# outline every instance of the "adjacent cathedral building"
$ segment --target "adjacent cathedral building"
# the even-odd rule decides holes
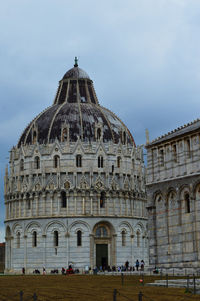
[[[79,68],[76,60],[74,67],[67,72],[59,82],[59,86],[53,104],[32,120],[23,132],[16,146],[11,149],[9,165],[5,174],[5,200],[6,214],[5,218],[6,236],[6,256],[5,271],[12,273],[20,272],[24,267],[27,273],[32,273],[35,268],[41,270],[44,266],[47,272],[53,269],[60,269],[71,264],[76,268],[82,270],[87,266],[92,268],[124,265],[128,259],[130,265],[134,265],[136,260],[143,260],[148,264],[147,205],[145,190],[144,168],[142,147],[136,147],[134,140],[130,132],[123,122],[113,113],[99,104],[92,81],[86,72]],[[186,192],[190,201],[199,190],[195,183],[182,193],[187,201]],[[189,207],[185,200],[187,220],[192,220],[194,215],[193,200]],[[154,197],[159,204],[164,202],[164,195],[157,193]],[[165,163],[163,159],[162,171],[159,165],[159,177],[164,178]],[[185,175],[190,172],[184,164],[184,170],[179,172]],[[177,190],[174,186],[170,196],[174,193],[174,200],[176,200]],[[156,181],[149,175],[148,183]],[[192,245],[193,241],[191,238],[191,247],[198,248]],[[177,160],[179,160],[178,149],[177,150]],[[196,227],[194,222],[191,227]],[[197,250],[195,256],[199,254]]]
[[[177,268],[181,269],[185,268],[189,268],[194,271],[200,268],[200,120],[196,120],[169,133],[147,144],[147,174],[146,183],[148,199],[149,235],[149,251],[150,265],[168,269]]]

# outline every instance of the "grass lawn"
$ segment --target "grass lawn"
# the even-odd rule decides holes
[[[23,276],[0,276],[0,301],[19,300],[19,293],[21,289],[24,293],[24,300],[33,300],[32,296],[36,292],[39,301],[60,300],[73,300],[98,301],[102,300],[111,301],[113,300],[113,292],[116,288],[118,292],[116,301],[123,301],[127,300],[138,301],[138,293],[141,291],[144,295],[142,301],[171,301],[200,300],[200,295],[185,294],[185,289],[165,288],[142,286],[139,280],[141,276],[124,276],[124,284],[122,287],[121,276],[110,276],[88,275],[72,275],[68,276],[56,275],[32,275]],[[145,283],[152,282],[157,279],[160,279],[159,276],[145,276],[144,280]]]

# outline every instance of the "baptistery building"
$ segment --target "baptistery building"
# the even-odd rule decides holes
[[[99,104],[92,81],[86,72],[79,68],[76,59],[74,67],[67,72],[60,81],[53,104],[33,119],[24,130],[16,146],[11,149],[10,154],[9,168],[6,168],[4,189],[6,213],[5,219],[6,237],[6,259],[5,268],[7,272],[14,273],[21,272],[23,267],[27,273],[31,273],[35,269],[41,270],[44,266],[47,272],[53,269],[60,269],[71,264],[77,269],[84,270],[86,266],[93,268],[123,265],[128,260],[130,265],[134,265],[137,259],[148,262],[148,246],[145,183],[142,147],[136,147],[134,140],[130,132],[123,122],[113,113]]]

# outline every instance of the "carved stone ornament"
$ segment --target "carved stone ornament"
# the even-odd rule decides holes
[[[64,187],[66,190],[70,189],[70,185],[71,186],[69,181],[67,181],[64,183]]]

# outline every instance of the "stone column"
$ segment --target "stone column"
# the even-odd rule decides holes
[[[24,212],[24,217],[26,217],[26,199],[25,194],[23,198]]]
[[[75,191],[74,196],[75,208],[74,213],[76,216],[77,210],[77,193]]]
[[[90,194],[90,214],[93,215],[93,194]]]
[[[19,206],[19,215],[17,216],[21,217],[21,200],[20,199],[18,200]]]
[[[101,194],[97,193],[97,197],[98,209],[98,215],[100,215],[100,195]]]
[[[84,216],[85,212],[85,197],[83,197],[82,200],[82,213]]]
[[[44,234],[42,235],[43,239],[43,267],[46,267],[46,234]]]
[[[46,195],[44,192],[42,195],[43,209],[43,216],[47,215],[46,214]]]
[[[51,190],[50,195],[50,201],[51,205],[50,210],[51,213],[50,213],[52,217],[53,213],[53,193]]]
[[[60,215],[60,211],[61,199],[61,195],[59,191],[57,194],[57,214]]]
[[[66,253],[67,251],[66,255],[67,267],[69,266],[70,258],[70,238],[69,240],[70,236],[70,235],[68,231],[67,232],[65,235],[66,237]]]
[[[130,235],[131,239],[131,266],[134,266],[134,235],[132,234]]]
[[[110,262],[111,266],[115,265],[116,266],[117,259],[116,256],[116,244],[117,234],[113,234],[112,237],[111,251],[111,255]]]
[[[37,194],[35,195],[36,209],[36,216],[39,216],[39,195]]]
[[[92,234],[89,235],[90,239],[90,266],[92,270],[96,264],[94,261],[94,235]]]
[[[27,235],[24,235],[24,265],[25,271],[26,273],[27,263]]]

